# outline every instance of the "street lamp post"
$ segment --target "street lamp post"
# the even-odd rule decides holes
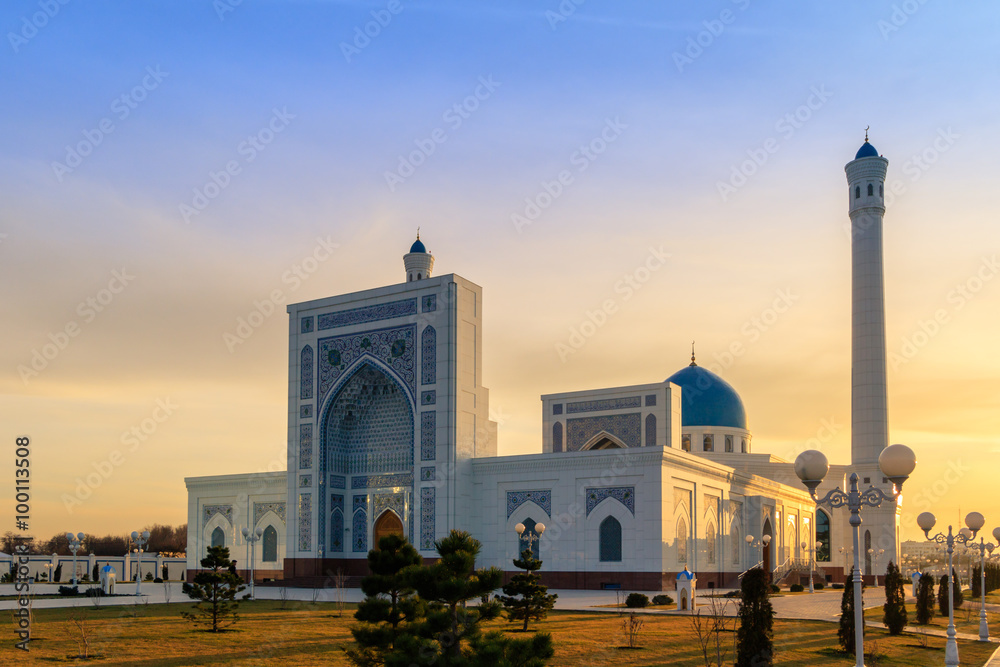
[[[764,566],[763,557],[763,548],[769,544],[771,540],[771,535],[764,534],[758,541],[751,535],[747,535],[744,539],[749,547],[755,549],[760,549],[760,556],[758,565],[760,565],[762,569],[767,570],[768,568]]]
[[[247,543],[249,554],[248,558],[250,565],[250,599],[254,599],[254,574],[255,552],[255,543],[260,540],[263,533],[263,529],[259,527],[253,532],[247,527],[243,527],[241,532]]]
[[[809,544],[805,541],[802,541],[800,547],[806,552],[809,557],[809,592],[814,593],[813,573],[814,567],[814,560],[813,556],[816,548],[807,548]]]
[[[885,549],[879,549],[869,548],[867,551],[868,554],[873,557],[873,566],[874,584],[876,587],[879,585],[878,576],[879,569],[878,568],[878,557],[885,553]]]
[[[136,531],[131,532],[130,550],[132,550],[134,544],[134,550],[136,554],[136,596],[141,595],[141,555],[143,552],[143,547],[148,543],[150,534],[148,530],[140,534]]]
[[[535,541],[539,541],[546,528],[544,524],[540,523],[536,524],[533,532],[529,533],[527,537],[523,537],[526,528],[522,522],[515,525],[515,531],[518,535],[519,539],[525,539],[528,543],[528,549],[533,550],[533,545]],[[518,554],[520,557],[520,550]]]
[[[845,558],[845,564],[844,568],[845,572],[845,576],[848,573],[849,569],[850,560],[853,553],[853,548],[840,547],[839,551]]]
[[[985,573],[986,553],[994,550],[997,545],[985,542],[984,538],[980,537],[980,542],[977,544],[974,540],[970,541],[967,545],[971,550],[979,552],[981,573],[980,578],[981,605],[980,616],[979,640],[983,642],[989,642],[989,632],[986,614],[985,605],[986,592]],[[1000,526],[993,530],[993,536],[1000,544]]]
[[[860,571],[860,527],[862,522],[860,511],[863,506],[879,507],[883,501],[896,501],[900,494],[902,485],[916,466],[916,457],[912,450],[904,445],[896,444],[883,449],[878,462],[882,474],[892,482],[894,489],[891,495],[873,486],[861,492],[858,487],[859,474],[853,472],[850,477],[851,490],[846,493],[835,487],[821,499],[817,499],[816,490],[830,469],[826,456],[817,450],[808,450],[801,453],[795,461],[794,470],[818,505],[826,505],[832,508],[847,506],[851,513],[849,522],[853,529],[854,573],[853,582],[854,586],[855,640],[856,667],[864,667],[864,632],[862,579]]]
[[[67,537],[69,544],[69,549],[73,555],[73,574],[71,580],[71,586],[75,586],[77,583],[77,554],[85,537],[84,533],[80,532],[75,536],[71,533],[67,533]]]
[[[955,544],[963,545],[972,540],[985,523],[983,515],[977,512],[970,512],[965,519],[968,529],[963,528],[957,535],[952,533],[952,526],[948,525],[948,534],[939,533],[931,537],[929,533],[936,523],[936,517],[930,512],[923,512],[917,518],[918,525],[924,532],[927,539],[947,546],[948,562],[949,597],[949,624],[947,630],[945,661],[946,667],[956,667],[960,664],[956,636],[956,629],[954,623],[954,600],[955,574],[953,567],[953,556]]]

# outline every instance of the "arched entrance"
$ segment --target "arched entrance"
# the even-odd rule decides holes
[[[762,555],[763,569],[769,573],[773,567],[771,554],[772,550],[772,545],[774,544],[773,531],[769,518],[765,520],[762,530],[762,536],[766,535],[771,537],[767,544],[762,547]]]
[[[403,524],[398,516],[390,510],[386,510],[375,522],[374,531],[374,542],[373,546],[377,548],[381,538],[393,534],[404,536]]]

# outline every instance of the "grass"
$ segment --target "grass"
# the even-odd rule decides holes
[[[13,626],[7,614],[0,623],[6,636],[0,646],[0,664],[139,664],[152,666],[216,664],[223,665],[276,665],[291,667],[321,664],[347,666],[342,649],[350,640],[349,626],[353,623],[353,606],[340,618],[333,603],[288,603],[284,610],[278,600],[241,603],[241,619],[235,630],[218,635],[196,630],[178,614],[191,603],[165,605],[102,607],[83,606],[75,612],[68,609],[41,609],[34,614],[32,651],[28,655],[13,649]],[[552,666],[600,665],[633,666],[671,665],[693,667],[703,664],[689,616],[645,615],[638,650],[624,651],[618,648],[625,643],[618,614],[590,612],[552,612],[547,620],[533,627],[552,633],[557,651]],[[842,666],[852,665],[853,659],[836,649],[836,624],[813,621],[775,621],[776,665]],[[890,637],[884,631],[870,630],[865,639],[878,645],[880,667],[942,665],[944,638],[929,638],[926,650],[913,635]],[[959,642],[963,665],[982,665],[996,647],[972,642]],[[71,617],[75,613],[91,631],[91,654],[99,656],[86,662],[76,658],[78,633]],[[498,621],[488,626],[510,631],[512,625]],[[724,634],[731,648],[733,633]]]

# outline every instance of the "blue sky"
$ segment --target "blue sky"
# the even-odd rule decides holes
[[[996,7],[935,2],[762,3],[752,2],[400,2],[394,15],[388,2],[243,2],[222,13],[212,1],[82,3],[8,2],[0,11],[0,85],[7,95],[0,109],[0,275],[8,288],[0,309],[6,334],[0,383],[9,439],[23,432],[50,444],[38,462],[40,531],[128,529],[147,521],[184,521],[183,476],[263,469],[281,458],[285,430],[286,326],[280,311],[235,351],[222,338],[274,288],[292,302],[398,282],[402,257],[418,225],[441,273],[458,273],[485,287],[485,383],[492,391],[504,454],[538,449],[541,393],[661,380],[685,364],[692,338],[709,361],[737,340],[748,352],[718,369],[743,395],[758,450],[787,454],[815,435],[826,418],[849,424],[849,266],[843,166],[860,146],[866,125],[902,190],[886,216],[886,272],[889,350],[899,351],[938,309],[949,319],[914,356],[890,369],[890,432],[922,455],[913,487],[932,489],[942,467],[961,456],[997,462],[998,363],[990,353],[1000,312],[1000,288],[987,280],[960,305],[948,296],[989,265],[997,243],[993,181],[997,139]],[[563,360],[557,348],[652,248],[663,248],[672,258],[583,348]],[[78,507],[59,500],[166,396],[183,406]],[[71,321],[82,330],[36,377],[24,380],[17,369]],[[339,254],[294,289],[280,278],[313,250],[319,237],[339,245]],[[101,291],[122,268],[135,277],[92,322],[83,321],[78,306]],[[986,474],[972,474],[934,499],[951,515],[987,486]],[[513,222],[564,171],[572,180],[531,224],[518,229]],[[788,288],[799,298],[793,309],[765,331],[749,324]],[[429,140],[435,148],[410,175],[390,189],[385,175]],[[350,59],[343,52],[374,13],[392,18]],[[763,151],[767,158],[731,193],[732,171]],[[847,459],[849,426],[825,444],[833,461]],[[182,214],[214,181],[226,183],[198,214]],[[58,168],[80,144],[96,144],[71,172]],[[24,26],[47,7],[59,8],[29,39]],[[604,134],[603,152],[580,162],[581,149]],[[141,486],[144,495],[113,521],[107,517]],[[1000,520],[1000,507],[980,508],[990,521]]]

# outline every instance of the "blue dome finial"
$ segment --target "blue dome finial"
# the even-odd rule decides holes
[[[695,358],[695,341],[692,341],[692,347],[691,362],[688,366],[697,366]]]
[[[424,245],[420,240],[420,229],[418,226],[417,231],[416,241],[412,245],[409,251],[411,253],[427,253],[426,249]]]
[[[866,157],[878,157],[878,151],[869,143],[868,132],[871,126],[866,126],[865,133],[865,141],[861,148],[857,152],[855,159],[858,159]]]

